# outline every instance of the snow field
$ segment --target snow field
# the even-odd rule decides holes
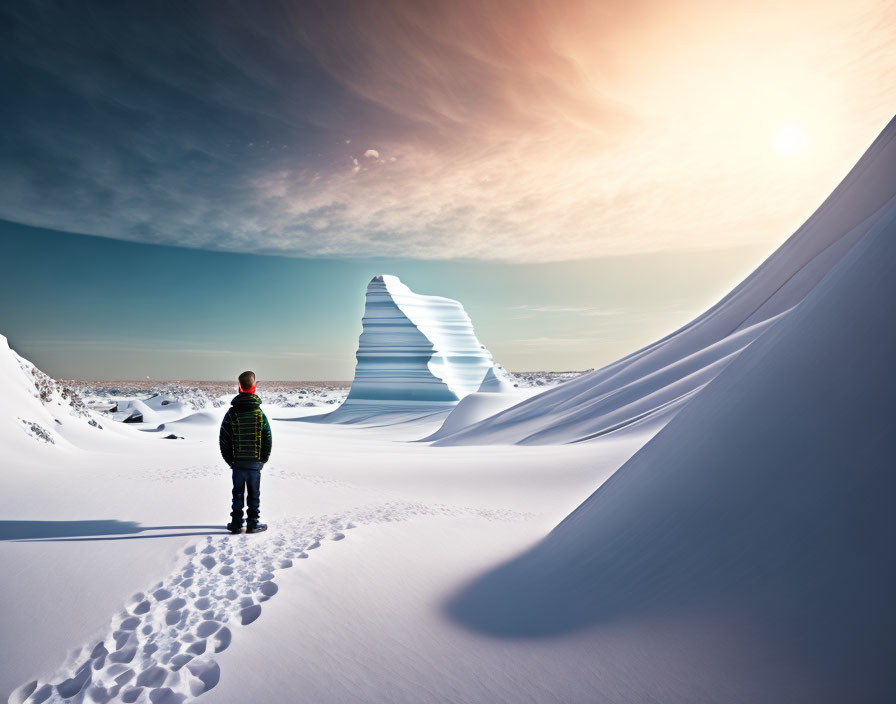
[[[489,520],[518,521],[531,516],[506,510],[467,509],[439,504],[393,502],[359,508],[341,515],[281,520],[265,534],[211,535],[183,549],[186,561],[174,574],[130,598],[124,609],[112,620],[105,639],[76,650],[69,662],[47,681],[33,680],[19,687],[10,697],[11,704],[31,704],[67,702],[145,702],[175,704],[194,698],[216,686],[221,674],[215,656],[229,647],[237,627],[251,624],[262,614],[262,604],[279,593],[274,572],[291,568],[296,560],[306,559],[326,541],[342,541],[353,528],[379,523],[399,522],[426,516],[469,516]]]

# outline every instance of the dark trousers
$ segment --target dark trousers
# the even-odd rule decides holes
[[[241,469],[232,469],[232,476],[233,483],[231,521],[235,524],[242,524],[243,516],[244,494],[246,499],[247,515],[247,524],[251,525],[258,522],[260,511],[260,478],[261,472],[257,470]]]

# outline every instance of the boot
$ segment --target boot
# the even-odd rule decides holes
[[[243,521],[236,522],[232,521],[226,525],[226,529],[232,534],[236,534],[241,533],[243,526]]]
[[[249,524],[247,527],[246,533],[259,533],[267,530],[268,526],[263,523],[257,523],[253,524]]]

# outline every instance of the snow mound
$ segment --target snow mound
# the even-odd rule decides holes
[[[674,621],[678,653],[696,666],[713,658],[713,634],[724,638],[726,660],[742,663],[742,676],[766,690],[757,700],[776,701],[785,690],[789,701],[893,700],[896,616],[891,597],[896,589],[896,563],[893,559],[896,435],[892,431],[896,377],[891,369],[896,353],[896,206],[891,206],[803,303],[740,355],[640,451],[534,549],[475,583],[451,603],[452,614],[472,627],[504,634],[537,635],[642,621]]]
[[[346,401],[325,419],[330,422],[363,422],[386,414],[427,413],[446,412],[465,396],[478,390],[494,364],[490,352],[478,341],[469,317],[459,302],[448,298],[415,294],[395,276],[377,275],[368,284],[354,379]]]
[[[146,406],[158,412],[184,413],[189,412],[190,408],[185,408],[186,404],[174,397],[158,393],[152,395],[143,401]]]
[[[484,444],[499,443],[546,444],[582,441],[634,426],[661,428],[753,342],[770,331],[785,316],[810,295],[840,262],[890,213],[896,200],[896,119],[887,126],[839,186],[797,232],[724,299],[689,324],[661,340],[599,370],[584,375],[441,440],[440,444]]]
[[[445,437],[449,437],[462,430],[480,421],[515,405],[532,395],[535,390],[515,390],[503,392],[498,391],[478,392],[467,395],[452,409],[436,432],[422,439],[423,442],[435,441]]]
[[[532,387],[518,388],[508,373],[495,365],[487,371],[478,391],[467,395],[452,409],[436,432],[421,440],[425,442],[433,441],[450,436],[467,427],[519,403],[538,391]]]
[[[88,410],[78,393],[68,387],[58,383],[10,348],[6,337],[0,334],[0,383],[4,389],[0,399],[0,435],[2,442],[31,452],[35,446],[68,446],[79,441],[85,435],[98,435],[104,427],[92,412]]]
[[[109,414],[112,420],[125,423],[131,423],[154,427],[182,419],[194,413],[193,406],[173,398],[157,394],[143,400],[135,399],[123,399],[118,401],[114,409]]]
[[[219,411],[197,411],[176,420],[164,422],[153,428],[140,428],[146,432],[167,435],[175,433],[177,437],[192,437],[206,434],[209,428],[217,428],[221,423],[223,412]]]
[[[183,417],[175,421],[166,423],[166,427],[172,426],[189,425],[211,425],[218,426],[221,422],[221,418],[223,414],[219,412],[217,413],[210,411],[198,411]]]
[[[156,417],[154,412],[145,404],[142,401],[135,399],[120,400],[109,414],[111,419],[118,422],[131,423],[156,423],[160,422]]]

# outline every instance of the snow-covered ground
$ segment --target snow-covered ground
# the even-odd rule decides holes
[[[177,701],[210,689],[225,701],[237,701],[245,653],[227,675],[225,653],[239,648],[240,634],[265,622],[261,612],[286,594],[280,587],[284,569],[308,566],[304,559],[350,543],[367,528],[385,527],[386,540],[359,564],[355,577],[374,583],[379,561],[390,561],[389,543],[408,527],[421,538],[406,559],[423,564],[441,535],[453,535],[478,566],[487,553],[478,550],[498,536],[496,557],[507,557],[556,521],[642,441],[635,439],[607,446],[606,462],[594,467],[593,453],[568,447],[569,466],[558,473],[543,453],[509,452],[432,451],[416,441],[436,430],[445,416],[378,429],[305,423],[298,420],[328,411],[348,390],[337,383],[261,383],[259,391],[273,426],[276,450],[263,478],[263,515],[272,525],[267,535],[233,537],[222,530],[229,510],[229,471],[217,455],[217,429],[233,390],[230,384],[133,382],[55,382],[4,346],[1,353],[6,394],[2,406],[7,453],[6,488],[16,501],[7,503],[0,524],[0,555],[6,564],[4,589],[11,607],[0,612],[6,655],[0,667],[0,685],[15,701]],[[271,701],[284,700],[293,676],[313,677],[292,665],[279,684],[264,677]],[[402,609],[402,600],[372,601],[364,610]],[[528,378],[552,386],[567,375],[530,374]],[[121,422],[134,407],[147,416],[141,424]],[[364,700],[370,693],[336,695],[329,701]],[[381,682],[379,700],[390,698],[388,677]],[[267,643],[275,649],[288,644],[270,635]],[[458,579],[475,574],[469,565],[459,569]],[[408,581],[397,574],[396,598]],[[308,596],[296,585],[297,606]],[[479,487],[472,496],[461,476]],[[412,687],[398,699],[415,700]],[[319,640],[304,630],[309,647]],[[320,680],[321,695],[333,684]],[[435,613],[434,623],[449,626]]]
[[[896,606],[893,399],[896,395],[896,121],[805,225],[721,303],[674,334],[607,367],[543,391],[489,380],[449,411],[348,425],[309,422],[329,409],[267,404],[275,448],[262,480],[262,512],[272,530],[255,536],[224,534],[230,491],[228,472],[217,456],[217,428],[224,409],[211,393],[202,406],[172,393],[115,399],[123,410],[93,413],[94,390],[72,394],[0,344],[0,441],[4,445],[4,511],[0,526],[0,559],[4,565],[0,683],[14,702],[178,702],[201,696],[205,702],[887,702],[896,699]],[[153,422],[125,423],[113,419],[136,408]]]
[[[35,691],[19,690],[12,700],[37,701],[55,685],[52,702],[78,691],[89,692],[89,700],[171,701],[209,689],[207,701],[244,701],[247,685],[258,693],[252,701],[337,701],[516,700],[524,692],[540,692],[547,698],[555,687],[534,666],[542,656],[554,661],[553,648],[536,648],[518,665],[517,647],[496,650],[490,638],[459,629],[438,607],[451,592],[495,561],[511,557],[554,525],[643,442],[643,437],[622,438],[601,447],[457,449],[437,450],[413,441],[437,429],[439,420],[376,429],[304,423],[294,420],[317,410],[269,408],[275,441],[274,455],[262,478],[262,509],[271,531],[255,536],[230,536],[221,529],[229,510],[229,472],[217,456],[218,408],[205,422],[174,422],[182,439],[174,442],[129,425],[115,424],[128,443],[100,450],[62,449],[26,438],[35,448],[17,456],[6,489],[18,499],[6,508],[0,527],[6,601],[16,607],[2,610],[0,633],[18,635],[7,647],[0,673],[6,691],[37,680]],[[531,670],[516,687],[484,677],[485,671],[506,672],[510,667]],[[458,677],[458,668],[481,670],[482,677]],[[407,678],[413,670],[425,673],[424,682]]]
[[[190,416],[196,411],[208,411],[227,407],[236,391],[236,382],[182,381],[114,381],[48,380],[63,389],[69,389],[85,408],[94,412],[99,420],[105,417],[114,422],[135,421],[135,412],[144,418],[136,424],[155,429],[160,423],[171,422]],[[338,381],[272,381],[261,383],[258,392],[266,408],[294,409],[303,408],[330,411],[339,406],[347,399],[351,383]],[[542,371],[514,372],[500,370],[509,385],[522,393],[518,400],[528,396],[533,392],[559,385],[584,373],[579,371],[559,372]]]
[[[126,381],[104,382],[71,380],[62,382],[77,391],[88,407],[99,412],[108,412],[122,401],[145,400],[156,396],[182,403],[186,412],[225,407],[236,391],[236,382],[217,382],[195,381],[173,382],[148,381],[142,382]],[[349,384],[345,382],[293,382],[276,381],[266,383],[259,391],[265,405],[289,408],[305,407],[312,408],[331,408],[342,403],[347,395]]]

